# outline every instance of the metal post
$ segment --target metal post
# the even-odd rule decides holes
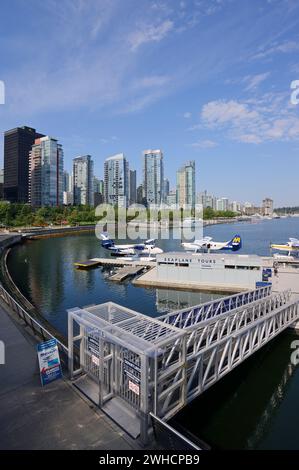
[[[147,445],[148,441],[149,414],[149,409],[148,402],[149,398],[148,379],[148,367],[149,363],[148,361],[148,357],[144,355],[140,355],[141,368],[141,372],[140,395],[140,438],[143,445]]]
[[[69,312],[68,315],[68,366],[69,374],[71,381],[73,378],[73,370],[74,366],[73,361],[73,316],[71,312]]]

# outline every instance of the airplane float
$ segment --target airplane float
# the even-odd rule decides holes
[[[289,256],[292,254],[298,254],[299,256],[299,240],[295,238],[289,238],[289,242],[288,242],[285,244],[272,244],[270,245],[272,249],[275,249],[279,251],[288,252]]]

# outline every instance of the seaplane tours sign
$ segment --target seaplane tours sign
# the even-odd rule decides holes
[[[62,377],[61,363],[60,362],[59,352],[56,339],[51,339],[51,340],[38,344],[37,348],[40,372],[40,375],[42,386],[46,385],[51,382]]]

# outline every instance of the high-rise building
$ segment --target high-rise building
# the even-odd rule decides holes
[[[93,161],[90,155],[86,155],[84,156],[79,156],[73,159],[73,195],[74,205],[87,205],[94,206],[94,177],[93,170],[94,166]]]
[[[0,199],[3,199],[3,194],[4,178],[4,169],[1,169],[0,172]]]
[[[163,181],[163,202],[167,202],[167,197],[169,194],[170,188],[170,184],[168,179],[166,178],[164,178]]]
[[[70,176],[68,172],[66,171],[64,171],[63,176],[63,191],[65,192],[69,192],[71,191],[70,180]]]
[[[219,211],[227,211],[229,208],[229,202],[228,198],[222,197],[224,198],[217,199],[216,204],[216,210]]]
[[[32,206],[40,207],[41,206],[58,206],[63,204],[63,150],[61,144],[59,144],[57,140],[48,136],[36,139],[29,154],[29,201]]]
[[[186,205],[193,207],[195,207],[196,198],[195,179],[195,161],[189,161],[177,171],[176,181],[177,183],[177,203],[180,208]]]
[[[176,201],[176,191],[175,189],[170,191],[169,192],[166,198],[166,202],[169,206],[174,208],[175,207],[177,206]]]
[[[139,204],[143,204],[144,206],[146,202],[144,198],[144,192],[143,185],[139,185],[137,188],[137,203]]]
[[[129,166],[127,161],[123,153],[121,153],[110,157],[105,160],[104,167],[104,199],[106,203],[119,206],[120,207],[127,207],[129,200],[128,201],[129,193]]]
[[[264,216],[268,216],[272,217],[273,215],[273,204],[274,204],[272,199],[270,198],[265,198],[262,203],[262,211]]]
[[[104,181],[96,177],[94,177],[94,205],[97,206],[103,203],[104,201]]]
[[[28,202],[29,186],[29,154],[36,139],[42,137],[42,134],[37,133],[35,129],[26,126],[22,126],[5,132],[4,135],[4,198],[12,203],[17,202],[24,203]]]
[[[163,154],[161,150],[147,150],[143,152],[144,163],[143,161],[143,177],[144,181],[143,183],[144,197],[148,206],[153,205],[160,205],[163,201],[163,178],[164,174],[163,159]]]
[[[129,173],[129,203],[131,204],[135,204],[137,201],[137,189],[136,174],[136,170],[130,170]]]

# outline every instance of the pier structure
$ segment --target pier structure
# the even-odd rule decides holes
[[[69,371],[74,384],[97,404],[115,421],[133,437],[140,437],[141,441],[146,445],[151,428],[151,420],[155,417],[166,422],[185,406],[297,320],[299,315],[298,301],[292,299],[290,291],[273,293],[270,285],[178,311],[156,318],[151,318],[140,313],[110,302],[85,308],[75,308],[68,311]],[[80,363],[75,364],[74,355],[76,348],[80,351]]]

